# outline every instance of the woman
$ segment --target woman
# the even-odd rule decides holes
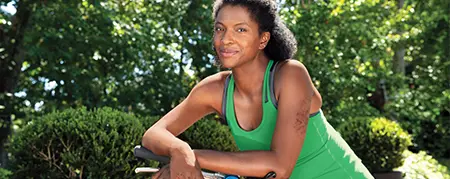
[[[193,88],[187,98],[152,126],[144,135],[142,145],[157,154],[171,157],[170,168],[163,168],[156,176],[169,175],[173,178],[202,178],[200,168],[242,176],[263,177],[271,171],[276,172],[276,178],[346,178],[373,178],[347,144],[327,122],[321,110],[322,98],[312,82],[305,66],[296,60],[289,60],[296,53],[296,42],[292,34],[283,24],[277,15],[275,0],[217,0],[214,5],[214,34],[213,45],[221,66],[232,70],[217,73],[204,79]],[[208,150],[194,150],[186,143],[176,137],[202,117],[214,112],[223,116],[228,123],[240,152],[224,152]]]

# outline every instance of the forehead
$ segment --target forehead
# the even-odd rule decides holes
[[[241,22],[254,23],[247,8],[243,7],[244,6],[232,5],[224,5],[219,11],[215,20],[216,22],[227,23],[239,23]]]

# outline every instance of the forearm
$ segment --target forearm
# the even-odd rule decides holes
[[[143,137],[142,141],[142,145],[153,152],[154,153],[158,155],[170,156],[171,151],[176,150],[186,150],[190,149],[187,143],[181,140],[175,136],[167,130],[163,128],[149,128],[151,129],[147,130]]]
[[[272,171],[276,172],[278,177],[276,178],[284,178],[282,177],[286,172],[286,168],[278,161],[276,153],[272,151],[255,151],[233,152],[223,152],[208,150],[193,150],[199,163],[201,168],[215,171],[223,173],[243,176],[260,177],[264,177],[268,173]]]
[[[150,150],[157,155],[161,155],[170,156],[170,171],[169,178],[171,174],[173,176],[170,178],[194,178],[198,179],[203,178],[199,164],[195,156],[193,151],[187,143],[179,139],[169,131],[164,128],[153,127],[148,130],[144,135],[142,142],[143,146]]]

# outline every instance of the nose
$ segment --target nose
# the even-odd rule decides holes
[[[228,44],[233,42],[234,38],[232,32],[233,31],[226,30],[222,33],[221,42],[224,44]]]

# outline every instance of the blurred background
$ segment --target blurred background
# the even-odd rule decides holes
[[[1,165],[0,178],[130,178],[143,177],[133,173],[134,167],[155,164],[135,161],[132,152],[133,147],[140,144],[140,138],[147,128],[182,100],[198,81],[221,70],[214,63],[211,40],[213,31],[212,0],[0,0],[0,161]],[[450,178],[450,2],[444,0],[278,0],[280,14],[288,27],[292,30],[298,41],[298,53],[294,58],[304,63],[323,98],[323,110],[329,122],[338,130],[373,173],[401,172],[403,178]],[[180,136],[194,147],[230,151],[237,150],[228,129],[217,116],[207,116]]]

